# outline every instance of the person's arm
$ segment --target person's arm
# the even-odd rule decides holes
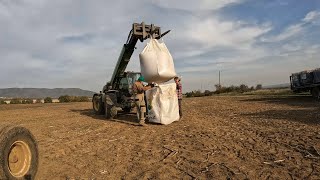
[[[182,92],[182,85],[179,81],[177,84],[177,89]]]
[[[180,90],[181,86],[179,82],[176,82],[176,89],[179,90]]]
[[[137,84],[135,84],[137,89],[137,90],[138,93],[142,93],[147,90],[151,88],[151,86],[143,86],[143,84],[141,83]]]
[[[144,86],[143,89],[145,91],[151,89],[151,86],[149,84],[148,86]]]
[[[138,88],[135,82],[132,87],[132,90],[134,93],[138,93]]]

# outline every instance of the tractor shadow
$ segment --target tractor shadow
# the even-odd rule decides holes
[[[105,119],[107,118],[103,115],[96,115],[93,111],[92,109],[80,109],[82,110],[76,109],[71,109],[71,112],[79,113],[81,115],[85,116],[98,120],[105,121],[109,121],[114,122],[121,123],[134,126],[140,126],[137,119],[137,115],[134,113],[127,113],[119,112],[117,116],[113,119]],[[148,122],[145,122],[148,124],[157,125],[159,124]]]

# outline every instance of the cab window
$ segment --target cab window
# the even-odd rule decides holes
[[[127,78],[123,78],[120,80],[119,89],[128,89],[129,87]]]

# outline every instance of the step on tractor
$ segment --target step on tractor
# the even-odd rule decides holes
[[[14,126],[9,124],[1,123],[0,126],[0,179],[9,180],[17,180],[15,179],[22,180],[29,180],[34,179],[37,172],[38,166],[38,149],[37,144],[34,137],[29,130],[24,127],[18,126]]]
[[[112,75],[111,80],[104,85],[102,91],[93,95],[92,102],[93,106],[93,110],[96,114],[103,115],[108,119],[111,119],[117,116],[118,112],[132,113],[135,112],[135,98],[132,89],[134,82],[141,76],[141,72],[133,72],[129,71],[125,72],[126,68],[135,49],[138,41],[142,42],[148,38],[159,39],[171,31],[169,30],[161,34],[161,28],[152,24],[147,26],[144,22],[141,23],[133,23],[132,28],[128,36],[126,43],[124,44]]]

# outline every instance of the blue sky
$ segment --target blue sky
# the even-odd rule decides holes
[[[99,91],[110,78],[122,46],[125,42],[133,22],[140,22],[153,23],[162,27],[162,31],[169,29],[173,30],[164,39],[174,59],[176,71],[183,79],[184,91],[207,89],[213,90],[214,84],[218,83],[218,72],[221,71],[222,84],[227,85],[244,83],[251,86],[260,83],[264,85],[288,83],[290,73],[307,69],[320,68],[320,0],[314,0],[199,0],[195,1],[171,0],[108,1],[104,0],[59,0],[55,1],[43,0],[0,0],[0,88],[15,87],[63,88],[74,87],[95,91]],[[145,42],[137,45],[137,49],[133,55],[127,70],[140,71],[138,54],[145,47]]]

